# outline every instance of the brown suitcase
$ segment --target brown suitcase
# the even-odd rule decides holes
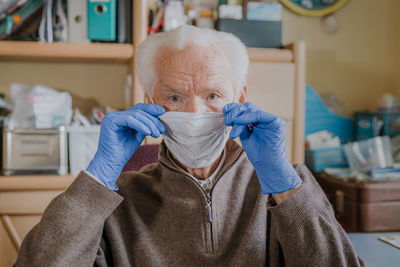
[[[353,179],[345,179],[322,173],[314,175],[326,194],[334,209],[336,217],[339,222],[347,232],[367,232],[390,231],[400,231],[400,181],[359,182]]]

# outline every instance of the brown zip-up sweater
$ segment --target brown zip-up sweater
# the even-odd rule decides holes
[[[158,163],[145,166],[140,172],[124,172],[118,180],[119,192],[111,191],[82,171],[67,190],[52,201],[46,209],[40,222],[28,233],[23,242],[15,266],[238,266],[361,266],[366,264],[356,254],[346,234],[335,219],[331,206],[310,172],[302,165],[294,166],[304,183],[289,199],[274,207],[261,192],[257,176],[243,149],[233,141],[229,141],[226,146],[227,158],[217,177],[209,198],[198,184],[173,164],[166,155],[166,147],[162,143]]]

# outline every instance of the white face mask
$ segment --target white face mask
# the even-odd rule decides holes
[[[201,168],[209,166],[213,164],[221,154],[228,139],[227,128],[224,123],[224,114],[212,112],[200,113],[176,112],[167,112],[159,117],[165,126],[167,131],[163,134],[163,138],[167,147],[175,158],[186,167],[193,168]]]

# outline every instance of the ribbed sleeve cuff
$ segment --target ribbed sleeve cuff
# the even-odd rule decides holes
[[[83,209],[87,212],[94,216],[104,217],[108,217],[118,206],[124,198],[117,193],[109,189],[100,183],[96,181],[82,170],[78,175],[75,180],[66,191],[63,195],[66,200],[69,201],[69,205],[73,205],[76,209]]]
[[[291,225],[294,223],[315,218],[316,215],[327,214],[332,212],[331,206],[324,193],[316,181],[312,174],[305,165],[300,164],[294,166],[295,170],[303,181],[303,183],[297,191],[282,203],[274,206],[270,199],[267,204],[267,208],[271,211],[271,213],[279,222]]]

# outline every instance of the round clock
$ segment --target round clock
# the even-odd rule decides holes
[[[280,0],[286,7],[295,12],[302,15],[313,16],[323,16],[332,13],[344,5],[348,0]]]

